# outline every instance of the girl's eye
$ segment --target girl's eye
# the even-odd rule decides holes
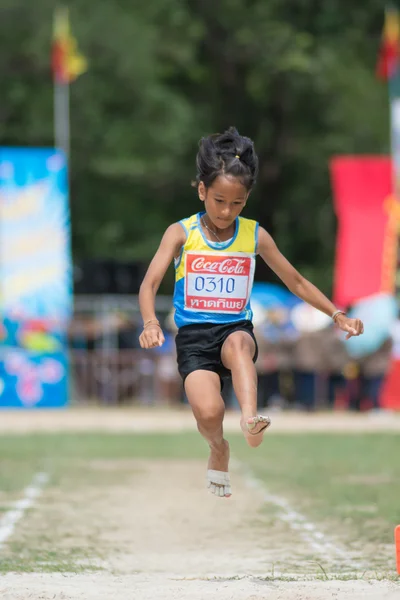
[[[223,200],[217,199],[214,200],[218,203],[223,203]]]

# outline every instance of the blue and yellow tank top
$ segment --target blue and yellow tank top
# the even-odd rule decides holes
[[[203,234],[200,219],[204,212],[179,221],[188,236],[179,256],[175,261],[175,289],[174,294],[175,322],[178,328],[185,325],[205,323],[232,323],[243,320],[252,320],[250,297],[253,283],[258,235],[258,222],[238,216],[235,222],[235,233],[231,239],[217,244],[210,242]]]

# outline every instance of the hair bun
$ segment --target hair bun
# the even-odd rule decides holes
[[[200,140],[196,162],[197,168],[197,183],[202,181],[208,188],[219,175],[231,175],[240,179],[247,190],[251,189],[255,183],[258,171],[258,158],[255,151],[253,142],[250,138],[240,135],[235,127],[231,127],[223,133],[213,134]]]

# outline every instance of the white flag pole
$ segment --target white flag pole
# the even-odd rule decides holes
[[[70,153],[70,114],[69,83],[59,82],[55,79],[54,84],[54,138],[55,147],[64,151],[68,163],[69,163]]]

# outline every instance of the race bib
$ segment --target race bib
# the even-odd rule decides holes
[[[240,313],[245,310],[250,296],[253,280],[255,260],[252,255],[244,253],[201,252],[189,251],[185,257],[185,309],[191,311],[225,313]]]

